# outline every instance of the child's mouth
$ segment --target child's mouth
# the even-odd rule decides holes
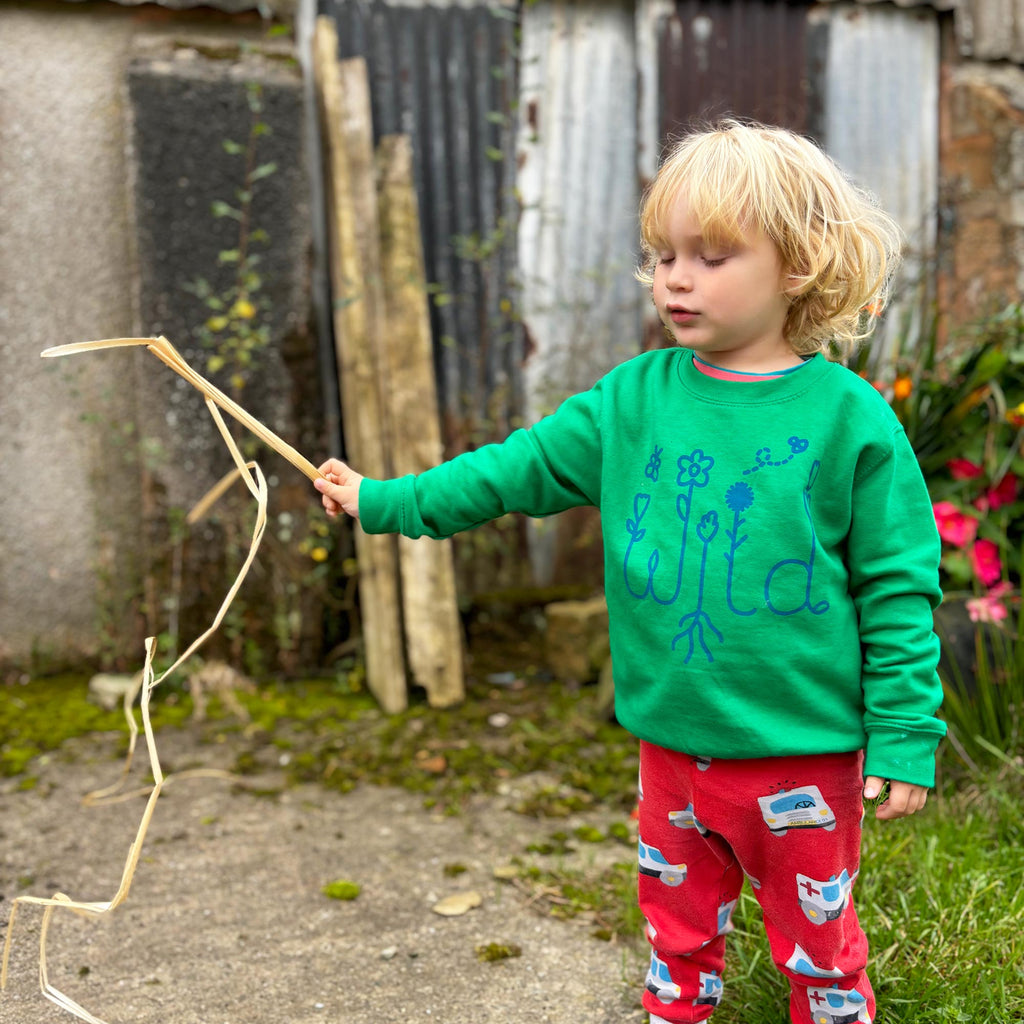
[[[693,311],[683,308],[670,308],[668,312],[673,323],[683,325],[694,322],[699,314]]]

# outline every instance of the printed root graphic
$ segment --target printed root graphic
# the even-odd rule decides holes
[[[134,688],[125,693],[123,705],[130,735],[128,751],[120,779],[110,787],[87,795],[85,804],[95,804],[135,794],[119,794],[129,774],[139,731],[132,708],[136,697],[140,696],[140,713],[154,782],[134,840],[130,845],[117,892],[109,901],[81,902],[59,892],[48,898],[21,895],[14,899],[8,922],[0,970],[0,991],[5,989],[16,916],[20,904],[42,906],[39,947],[39,979],[42,995],[76,1017],[91,1024],[106,1024],[49,982],[46,954],[49,923],[55,911],[62,908],[81,915],[97,917],[111,913],[127,898],[153,811],[163,788],[170,780],[199,775],[226,777],[227,772],[196,770],[165,777],[162,773],[151,723],[149,707],[152,691],[183,664],[216,632],[250,569],[260,545],[267,519],[268,490],[264,474],[256,462],[245,462],[220,412],[224,410],[313,481],[321,476],[316,468],[304,457],[192,369],[165,337],[111,339],[66,345],[44,350],[43,357],[54,357],[116,347],[143,346],[205,395],[207,406],[236,465],[193,509],[186,520],[191,525],[198,521],[239,476],[258,506],[248,555],[208,629],[193,642],[170,667],[157,676],[152,668],[157,639],[151,637],[146,639],[144,667]]]

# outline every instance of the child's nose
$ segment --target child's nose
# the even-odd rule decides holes
[[[692,289],[693,285],[693,278],[691,270],[686,261],[680,259],[673,262],[672,271],[669,277],[669,285],[675,290],[688,291]]]

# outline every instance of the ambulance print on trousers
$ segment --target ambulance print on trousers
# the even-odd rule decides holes
[[[829,832],[835,829],[836,819],[817,786],[809,785],[790,790],[784,790],[757,798],[765,823],[773,835],[782,836],[790,829],[823,828]]]
[[[799,873],[795,874],[799,900],[801,908],[812,923],[819,925],[838,919],[842,914],[848,904],[856,874],[851,877],[844,867],[838,877],[833,875],[828,881],[816,880]]]
[[[871,1019],[868,1014],[866,999],[855,989],[842,991],[837,984],[829,988],[808,988],[808,995],[814,1024],[871,1024]]]

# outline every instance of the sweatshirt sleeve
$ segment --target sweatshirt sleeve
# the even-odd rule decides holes
[[[387,481],[363,480],[359,497],[361,526],[369,533],[396,532],[411,538],[424,536],[439,539],[482,524],[513,511],[541,517],[582,505],[596,505],[599,499],[602,458],[600,432],[602,390],[600,382],[591,390],[568,398],[556,411],[529,429],[516,430],[502,443],[483,446],[424,472]]]
[[[937,672],[939,641],[934,631],[933,611],[942,599],[938,581],[940,543],[928,494],[915,455],[901,427],[896,427],[884,455],[869,449],[857,474],[848,552],[851,591],[858,611],[863,657],[864,726],[868,737],[864,773],[923,786],[934,785],[935,750],[947,727],[935,716],[943,695]]]

